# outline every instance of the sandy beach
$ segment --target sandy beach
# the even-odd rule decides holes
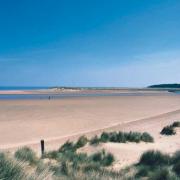
[[[140,143],[138,145],[134,143],[122,144],[115,144],[111,143],[103,144],[98,148],[104,148],[116,155],[117,154],[117,161],[116,166],[124,166],[136,161],[142,152],[148,149],[159,149],[170,153],[180,148],[180,144],[178,140],[180,137],[179,131],[176,136],[170,137],[162,137],[159,133],[164,126],[176,120],[180,120],[180,96],[167,93],[161,93],[157,94],[122,96],[84,97],[69,98],[46,100],[0,100],[0,150],[13,150],[25,145],[29,145],[39,153],[39,140],[44,139],[46,143],[46,150],[56,149],[65,141],[69,139],[73,140],[83,134],[90,136],[100,133],[104,130],[109,131],[113,130],[149,132],[155,139],[155,143],[151,144]],[[93,151],[93,148],[85,147],[81,151]],[[121,151],[121,154],[117,153]]]

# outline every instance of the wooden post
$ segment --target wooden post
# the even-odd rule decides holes
[[[44,140],[41,140],[41,155],[43,156],[45,151]]]

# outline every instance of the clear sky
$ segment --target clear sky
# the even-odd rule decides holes
[[[82,86],[141,87],[158,83],[175,83],[180,81],[180,0],[5,0],[0,1],[0,86]]]

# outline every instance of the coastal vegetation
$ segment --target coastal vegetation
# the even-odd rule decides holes
[[[173,124],[166,126],[161,130],[160,134],[165,135],[175,135],[176,133],[175,128],[180,127],[180,122],[179,121],[175,121]]]
[[[153,142],[154,140],[152,136],[148,133],[130,132],[104,132],[98,136],[97,135],[89,139],[85,136],[81,136],[76,142],[67,141],[57,150],[46,152],[42,157],[38,157],[34,151],[28,147],[24,147],[17,150],[13,155],[9,153],[0,153],[0,179],[15,180],[50,180],[48,179],[56,180],[60,179],[65,180],[73,179],[74,180],[95,180],[104,179],[137,180],[141,179],[166,180],[176,180],[180,178],[180,151],[178,151],[172,155],[166,154],[159,151],[151,150],[143,153],[140,158],[138,163],[132,165],[124,169],[114,170],[111,168],[116,160],[113,154],[106,152],[104,149],[88,154],[78,150],[87,145],[97,145],[100,143],[108,143],[106,142],[120,143],[133,142],[138,143],[142,141],[145,142]],[[174,122],[171,126],[172,128],[179,127],[179,122]]]
[[[60,179],[65,180],[73,179],[74,180],[95,180],[104,179],[137,180],[141,179],[166,180],[175,180],[180,178],[180,151],[178,151],[172,155],[164,154],[159,151],[155,151],[151,150],[143,153],[140,158],[138,163],[117,171],[110,169],[115,161],[113,154],[109,153],[104,150],[102,150],[89,154],[79,152],[77,151],[88,143],[88,139],[84,136],[81,136],[75,143],[68,141],[63,144],[58,150],[51,151],[46,153],[42,157],[38,157],[34,151],[27,147],[22,148],[16,151],[13,155],[9,153],[0,153],[0,179],[12,180],[50,180],[48,179],[56,180]],[[94,139],[101,139],[102,142],[108,142],[111,134],[103,132],[99,138],[98,136]]]
[[[180,88],[180,84],[174,83],[176,84],[160,84],[148,86],[148,88]]]
[[[162,153],[159,151],[155,151],[151,150],[144,153],[142,155],[137,165],[136,164],[137,170],[135,177],[138,178],[146,178],[156,180],[178,180],[180,177],[180,151],[178,151],[171,156],[167,154]]]
[[[96,135],[91,139],[90,140],[90,144],[95,145],[99,144],[100,143],[112,142],[116,143],[120,143],[133,142],[138,143],[142,141],[145,142],[154,142],[154,140],[152,136],[148,133],[146,132],[142,133],[136,132],[124,132],[118,131],[120,132],[103,132],[99,137]]]
[[[43,158],[37,158],[35,164],[32,164],[31,161],[17,159],[11,155],[6,153],[0,153],[0,179],[15,180],[44,180],[48,179],[56,180],[60,179],[67,180],[72,179],[77,180],[81,180],[88,179],[86,180],[110,179],[118,179],[122,180],[126,179],[133,180],[146,179],[161,180],[178,180],[180,177],[180,151],[178,151],[171,156],[167,154],[156,151],[151,150],[143,153],[140,158],[138,163],[117,171],[107,168],[112,165],[115,160],[113,155],[104,151],[104,150],[88,155],[84,153],[79,153],[71,149],[65,149],[64,148],[62,152],[59,148],[59,150],[46,153]],[[24,152],[30,153],[26,151],[27,147],[24,147],[25,150],[23,152],[23,148],[18,152],[21,157],[21,151],[24,157]],[[66,145],[62,147],[67,147],[67,142]],[[36,153],[31,150],[34,154]]]

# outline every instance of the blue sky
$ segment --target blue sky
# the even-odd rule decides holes
[[[0,1],[0,86],[81,86],[142,87],[152,84],[161,83],[178,83],[180,78],[180,8],[180,0],[174,0],[96,0],[25,0],[9,0],[5,1]]]

